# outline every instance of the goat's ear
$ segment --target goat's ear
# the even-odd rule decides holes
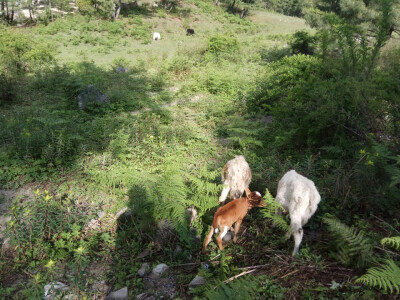
[[[246,197],[248,197],[251,193],[251,191],[247,188],[245,188]]]

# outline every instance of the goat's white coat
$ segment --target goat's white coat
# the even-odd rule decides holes
[[[243,155],[239,156],[235,156],[235,158],[227,162],[223,169],[222,176],[222,180],[224,187],[221,194],[219,198],[219,202],[221,203],[225,201],[229,192],[231,199],[236,199],[241,197],[245,189],[249,187],[252,176],[250,168]]]
[[[161,36],[159,32],[154,32],[153,35],[153,40],[160,40],[161,38]]]
[[[316,211],[321,198],[315,185],[314,182],[299,174],[294,169],[285,174],[279,182],[277,192],[276,201],[280,203],[287,212],[288,210],[291,221],[291,230],[294,236],[295,246],[292,255],[294,256],[298,253],[300,244],[303,237],[303,231],[302,227],[307,223],[310,218]],[[287,236],[290,237],[290,232]]]

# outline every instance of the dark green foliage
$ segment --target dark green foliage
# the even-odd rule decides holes
[[[259,283],[260,284],[256,278],[252,276],[246,276],[234,280],[227,283],[221,283],[214,292],[212,289],[205,293],[206,298],[211,300],[214,299],[227,299],[225,300],[232,299],[254,299],[258,294]]]
[[[265,73],[260,79],[258,89],[254,91],[248,102],[250,110],[260,109],[265,115],[271,115],[274,121],[268,125],[263,138],[265,145],[276,147],[290,156],[295,152],[309,154],[320,151],[329,164],[321,162],[321,168],[335,169],[348,174],[352,190],[357,191],[358,197],[352,197],[353,201],[344,205],[355,205],[360,204],[369,209],[386,209],[390,205],[397,205],[398,201],[397,192],[398,186],[392,183],[398,176],[397,162],[394,155],[399,142],[396,136],[397,129],[397,117],[382,119],[386,111],[398,111],[397,96],[399,85],[380,71],[374,72],[372,78],[366,81],[350,76],[343,76],[340,66],[331,61],[323,60],[310,56],[299,55],[284,58],[280,61],[269,64]],[[395,91],[391,93],[383,92],[381,85],[387,80],[391,81]],[[381,205],[377,207],[373,204],[379,197]],[[348,185],[342,196],[346,198],[349,190]],[[360,156],[360,151],[369,154]],[[381,132],[388,134],[387,139]]]
[[[335,255],[337,259],[341,261],[345,265],[351,265],[359,267],[369,266],[375,259],[372,250],[373,246],[371,242],[367,239],[364,232],[354,227],[350,227],[333,218],[329,216],[327,216],[322,219],[328,226],[329,231],[331,232],[335,239],[335,243],[337,251]]]
[[[302,16],[302,9],[305,3],[305,1],[301,0],[266,0],[265,3],[265,7],[267,8],[286,15],[291,16],[295,16],[299,17]]]
[[[299,31],[294,34],[289,43],[290,46],[292,51],[292,54],[301,54],[310,55],[314,54],[314,49],[315,37],[311,36],[308,32],[304,31]]]

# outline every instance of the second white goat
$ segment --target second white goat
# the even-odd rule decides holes
[[[240,155],[229,161],[227,163],[223,168],[222,173],[222,180],[224,187],[221,194],[219,198],[219,202],[223,203],[226,199],[229,192],[231,199],[236,199],[241,197],[246,188],[248,188],[252,177],[252,174],[249,166],[244,157],[245,156]]]
[[[299,174],[294,169],[285,174],[279,182],[276,199],[290,215],[291,222],[290,226],[292,231],[287,233],[287,238],[290,238],[292,232],[293,233],[295,245],[292,254],[294,257],[298,252],[303,236],[303,231],[302,227],[307,223],[310,218],[315,212],[321,199],[320,194],[315,186],[314,182]]]

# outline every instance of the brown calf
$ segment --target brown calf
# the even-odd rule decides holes
[[[218,226],[221,230],[221,232],[216,239],[218,246],[221,251],[223,250],[222,243],[222,239],[225,235],[230,227],[236,222],[235,227],[235,232],[233,240],[236,244],[237,238],[237,234],[243,219],[247,213],[250,208],[255,207],[261,207],[266,205],[260,193],[256,192],[252,192],[247,188],[245,189],[246,197],[239,198],[234,200],[223,206],[218,209],[214,216],[213,223],[209,233],[204,241],[203,250],[202,250],[205,254],[207,245],[209,244],[212,238],[213,232],[218,233]]]

